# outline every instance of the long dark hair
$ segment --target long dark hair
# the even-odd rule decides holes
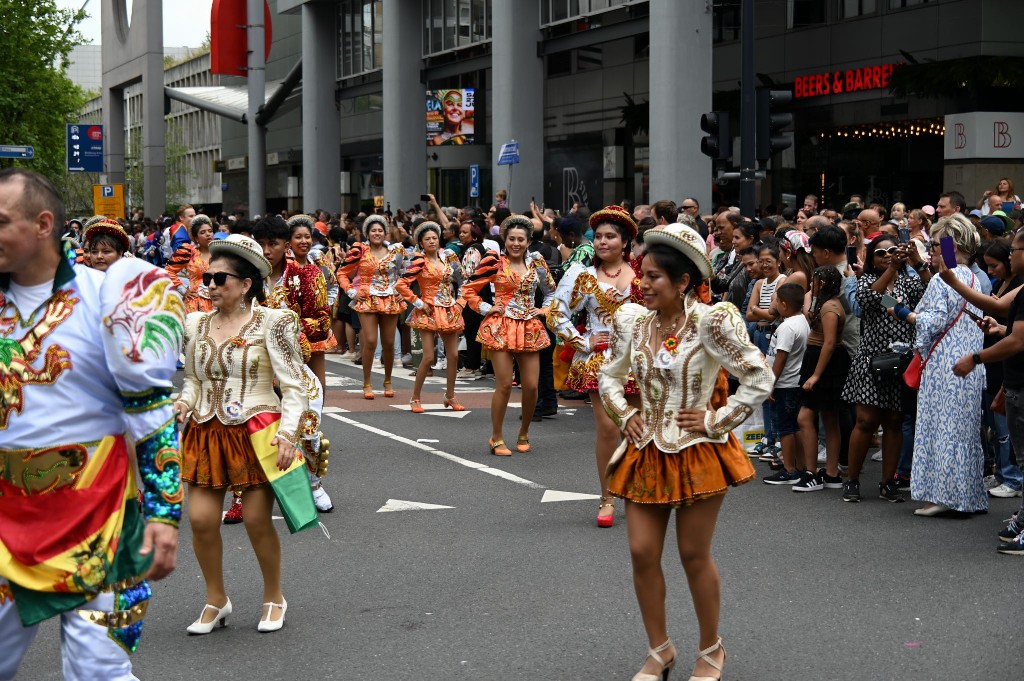
[[[645,257],[652,258],[657,267],[666,273],[673,284],[678,284],[687,273],[690,277],[690,281],[685,293],[695,289],[703,283],[704,277],[695,263],[673,247],[663,244],[652,244],[646,250]]]
[[[832,266],[824,266],[814,269],[811,287],[813,300],[810,327],[816,330],[820,325],[821,310],[825,303],[837,297],[842,289],[843,279],[836,267]],[[821,285],[817,295],[813,295],[815,281]]]

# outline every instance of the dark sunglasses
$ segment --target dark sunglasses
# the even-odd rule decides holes
[[[215,284],[219,287],[225,285],[228,276],[234,277],[240,280],[244,278],[235,274],[223,271],[215,273],[211,273],[207,272],[202,275],[202,281],[205,286],[210,286],[211,283]]]

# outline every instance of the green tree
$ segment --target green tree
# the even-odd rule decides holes
[[[48,176],[60,186],[64,186],[66,142],[65,124],[76,120],[85,101],[85,95],[65,74],[71,49],[84,41],[76,27],[86,16],[85,12],[58,8],[54,0],[0,0],[0,88],[0,144],[34,146],[36,155],[30,160],[6,160],[7,165],[14,164],[33,168]]]
[[[182,132],[179,124],[174,119],[167,119],[165,130],[165,166],[166,182],[165,187],[167,212],[171,213],[184,202],[187,196],[187,184],[195,175],[188,162],[187,154],[188,148],[182,142]],[[142,146],[142,129],[136,126],[130,129],[128,135],[125,163],[126,198],[130,206],[144,206],[144,167],[141,154]]]

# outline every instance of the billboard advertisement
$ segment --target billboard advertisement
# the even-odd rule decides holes
[[[441,90],[427,90],[426,95],[426,136],[428,146],[474,144],[474,123],[475,89],[443,89]]]

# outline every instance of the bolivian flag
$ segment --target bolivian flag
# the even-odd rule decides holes
[[[148,570],[152,556],[138,556],[144,525],[136,498],[137,492],[133,476],[129,475],[127,450],[123,436],[109,436],[102,440],[72,483],[61,487],[56,478],[33,493],[27,492],[24,485],[15,485],[0,473],[0,576],[9,579],[22,623],[28,626],[85,603],[106,587],[118,581],[140,577]],[[48,455],[47,449],[27,452],[7,452],[6,456],[34,457]]]
[[[280,413],[264,412],[249,419],[246,423],[251,443],[263,471],[271,485],[277,501],[291,533],[295,533],[319,525],[319,519],[312,495],[309,478],[301,450],[297,449],[297,456],[288,469],[282,472],[276,465],[278,453],[277,447],[271,444],[278,431],[280,423]]]

